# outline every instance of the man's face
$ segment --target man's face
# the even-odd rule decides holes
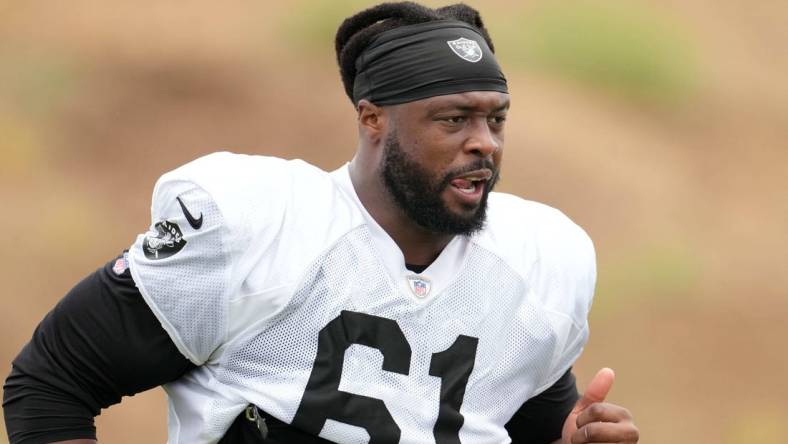
[[[508,95],[496,92],[470,92],[435,97],[392,107],[392,126],[385,140],[382,173],[385,186],[396,202],[408,216],[419,225],[433,232],[447,234],[470,234],[482,228],[485,220],[487,197],[498,179],[503,145],[503,127],[509,103]]]

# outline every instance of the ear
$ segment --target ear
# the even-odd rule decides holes
[[[362,98],[357,107],[359,131],[359,135],[375,145],[381,140],[387,129],[389,116],[385,108],[376,105]]]

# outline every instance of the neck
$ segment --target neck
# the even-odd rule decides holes
[[[377,172],[366,171],[355,158],[350,165],[350,177],[357,195],[367,211],[372,217],[394,241],[400,249],[407,264],[420,265],[428,265],[432,263],[455,236],[450,234],[439,234],[425,229],[411,220],[401,209],[390,195]]]

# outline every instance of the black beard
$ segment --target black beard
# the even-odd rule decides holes
[[[498,179],[498,171],[490,160],[481,159],[462,169],[448,172],[439,180],[433,181],[430,173],[409,157],[402,149],[397,139],[396,132],[391,132],[384,142],[384,161],[382,175],[385,186],[397,204],[410,219],[423,228],[436,233],[458,235],[470,235],[484,228],[488,196]],[[441,193],[447,188],[454,177],[469,172],[485,168],[493,171],[493,177],[487,182],[478,208],[469,216],[454,213],[445,204],[441,198]]]

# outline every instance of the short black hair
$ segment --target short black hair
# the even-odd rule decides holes
[[[356,73],[355,61],[358,57],[369,44],[375,36],[385,31],[402,26],[440,20],[456,20],[465,22],[475,27],[485,40],[490,49],[494,53],[494,46],[477,10],[465,4],[460,3],[434,9],[412,2],[391,2],[380,4],[362,11],[345,19],[338,29],[335,39],[335,50],[342,80],[347,95],[353,103],[353,90]]]

